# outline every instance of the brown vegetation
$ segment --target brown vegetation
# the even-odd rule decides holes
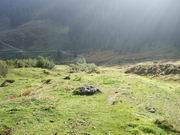
[[[132,73],[140,75],[158,75],[156,76],[161,75],[173,75],[180,74],[180,65],[175,63],[154,63],[156,62],[149,64],[139,64],[132,67],[131,67],[124,72],[127,73]]]

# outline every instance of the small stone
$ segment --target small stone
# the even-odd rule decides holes
[[[146,110],[151,113],[155,113],[156,111],[156,109],[152,107],[146,107]]]
[[[92,135],[89,133],[84,133],[84,135]]]
[[[66,80],[70,80],[71,79],[70,76],[67,76],[62,79]]]
[[[50,84],[52,80],[53,79],[48,79],[47,81],[46,79],[44,83],[46,84]]]
[[[49,71],[45,70],[43,70],[43,73],[47,75],[51,74],[50,73]]]
[[[48,122],[53,123],[54,123],[54,120],[51,120]]]
[[[95,131],[96,127],[95,126],[92,127]]]
[[[119,103],[119,101],[114,101],[113,100],[112,105],[115,105]]]

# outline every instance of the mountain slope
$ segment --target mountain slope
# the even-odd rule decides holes
[[[178,55],[180,44],[179,36],[180,32],[180,18],[178,14],[180,7],[179,1],[161,0],[158,1],[154,0],[146,2],[139,0],[133,2],[129,0],[124,0],[120,1],[116,0],[112,1],[92,0],[82,1],[84,0],[56,0],[52,1],[48,0],[27,0],[26,2],[22,0],[2,0],[0,3],[0,40],[8,43],[16,47],[27,50],[38,50],[61,49],[73,50],[78,52],[85,49],[102,50],[112,49],[122,53],[126,52],[133,53],[153,51],[158,52],[161,54]]]
[[[5,42],[10,44],[16,47],[21,48],[27,50],[42,50],[57,49],[68,44],[68,34],[69,30],[68,26],[64,26],[59,24],[57,24],[51,21],[45,20],[34,20],[36,21],[31,21],[20,26],[11,30],[6,31],[1,33],[0,35],[0,39]]]

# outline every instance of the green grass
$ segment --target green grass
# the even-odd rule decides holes
[[[174,131],[168,131],[155,124],[156,119],[166,119],[176,130],[180,130],[180,119],[179,121],[180,113],[179,103],[180,95],[180,86],[179,82],[167,81],[142,77],[135,75],[126,75],[121,70],[114,68],[100,68],[101,72],[100,74],[89,74],[81,72],[70,74],[71,80],[63,80],[65,76],[69,75],[69,71],[67,66],[57,66],[55,69],[46,74],[43,69],[31,68],[11,69],[6,78],[1,78],[0,82],[6,79],[14,79],[15,83],[3,88],[0,88],[0,134],[2,134],[9,128],[13,135],[21,135],[25,134],[32,135],[85,135],[87,134],[96,135],[174,135],[179,134]],[[86,85],[92,85],[101,89],[104,94],[100,94],[92,96],[73,96],[72,91],[77,88]],[[155,107],[158,111],[153,114],[147,111],[145,108],[150,106]],[[44,84],[43,81],[48,79],[52,79],[51,84]],[[23,93],[30,92],[31,93],[23,97]],[[112,105],[115,100],[116,104]]]

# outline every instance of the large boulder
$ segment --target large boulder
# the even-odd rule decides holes
[[[102,93],[99,89],[92,86],[84,86],[86,87],[81,87],[76,89],[73,93],[75,95],[92,95],[100,93]]]

